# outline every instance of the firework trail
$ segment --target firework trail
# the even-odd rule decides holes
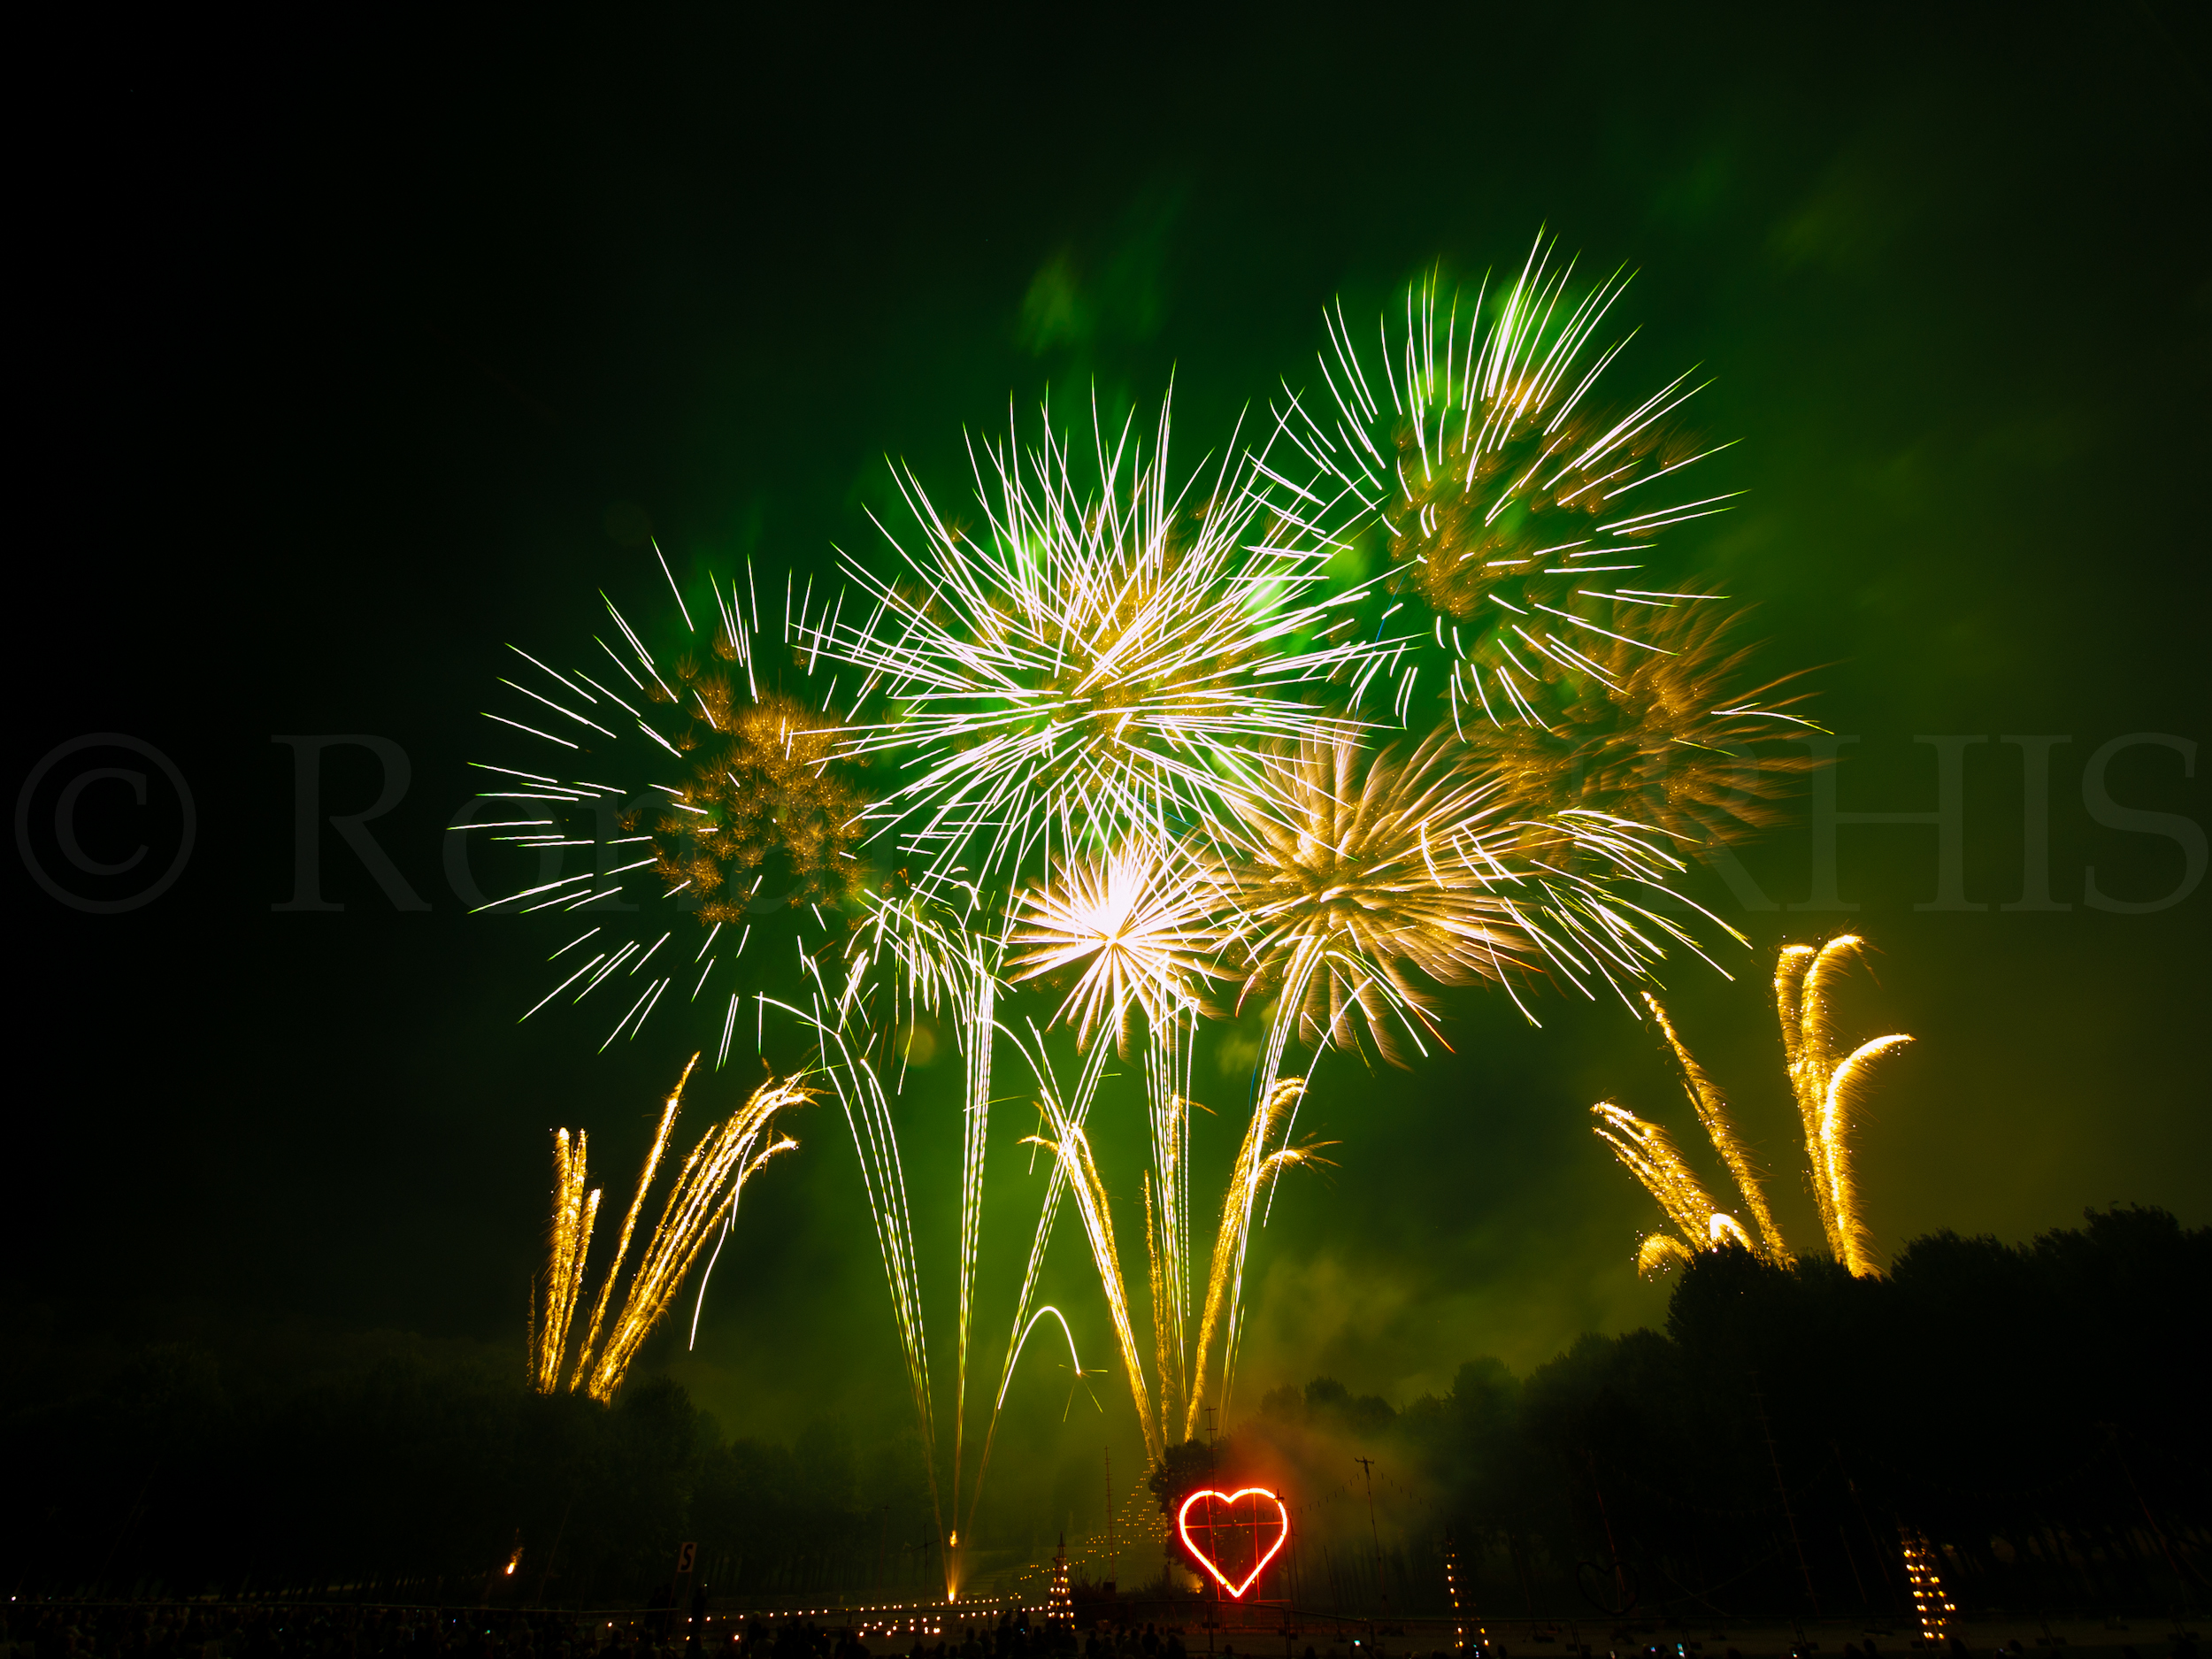
[[[1088,1239],[1129,1380],[1132,1397],[1148,1457],[1156,1463],[1164,1451],[1159,1425],[1146,1384],[1143,1357],[1134,1334],[1108,1196],[1083,1129],[1063,1108],[1043,1052],[1043,1035],[1032,1025],[1030,1045],[1017,1044],[1029,1061],[1038,1083],[1040,1106],[1050,1133],[1028,1138],[1028,1142],[1049,1149],[1056,1156],[1054,1184],[1071,1194]]]
[[[1694,1258],[1691,1250],[1671,1233],[1654,1233],[1644,1237],[1640,1242],[1636,1258],[1637,1272],[1647,1278],[1659,1277],[1678,1267],[1686,1267]]]
[[[960,1511],[960,1483],[964,1457],[965,1411],[987,1133],[997,978],[980,945],[970,943],[958,982],[973,993],[958,1017],[964,1033],[966,1099],[963,1113],[963,1152],[952,1510],[956,1523]],[[1073,1358],[1073,1337],[1061,1318]]]
[[[1836,1060],[1829,996],[1833,977],[1865,943],[1847,933],[1819,946],[1785,946],[1778,959],[1774,984],[1789,1079],[1798,1105],[1811,1186],[1831,1255],[1856,1277],[1879,1273],[1862,1212],[1851,1163],[1848,1132],[1869,1066],[1914,1040],[1902,1033],[1877,1037]],[[1595,1132],[1647,1189],[1684,1237],[1649,1234],[1639,1248],[1639,1271],[1663,1271],[1687,1257],[1678,1253],[1734,1242],[1771,1264],[1787,1267],[1794,1258],[1766,1202],[1761,1182],[1720,1093],[1682,1041],[1655,996],[1643,995],[1684,1078],[1685,1089],[1709,1139],[1734,1180],[1758,1234],[1755,1239],[1732,1216],[1717,1209],[1662,1128],[1607,1102],[1591,1108],[1601,1121]]]
[[[1260,1194],[1289,1164],[1317,1162],[1317,1143],[1266,1150],[1280,1129],[1286,1137],[1306,1085],[1301,1078],[1273,1082],[1262,1106],[1250,1121],[1224,1200],[1196,1349],[1196,1372],[1182,1430],[1185,1441],[1194,1438],[1200,1405],[1204,1398],[1209,1361],[1217,1333],[1223,1337],[1220,1396],[1225,1407],[1232,1393],[1238,1339],[1241,1330],[1241,1291],[1254,1206]]]
[[[600,1047],[638,1035],[671,992],[718,1017],[717,1067],[727,1061],[747,994],[732,979],[749,944],[755,964],[792,939],[802,951],[832,947],[864,905],[872,874],[860,855],[865,795],[833,757],[846,727],[829,710],[838,684],[809,689],[819,657],[797,647],[834,613],[787,578],[780,619],[764,624],[761,594],[749,567],[741,583],[706,579],[712,606],[695,614],[655,549],[673,604],[664,626],[640,627],[604,599],[611,630],[593,639],[595,664],[558,666],[515,647],[518,679],[501,678],[511,712],[485,711],[506,734],[533,741],[527,766],[471,763],[493,776],[479,800],[509,809],[514,816],[454,826],[537,854],[537,874],[480,910],[500,914],[556,913],[588,926],[570,931],[549,957],[558,980],[520,1017],[526,1020],[557,1000],[578,1005],[611,983],[624,1010]],[[563,876],[562,862],[573,849],[592,849],[593,868]]]
[[[1609,1144],[1620,1162],[1631,1170],[1682,1233],[1704,1248],[1727,1230],[1717,1225],[1720,1213],[1663,1128],[1608,1102],[1590,1109],[1601,1120],[1595,1133]]]
[[[1144,1177],[1148,1275],[1162,1432],[1180,1417],[1190,1394],[1189,1357],[1187,1341],[1190,1296],[1189,1125],[1191,1075],[1198,1022],[1194,1011],[1176,1019],[1164,1033],[1156,1030],[1146,1058],[1153,1164]]]
[[[546,1288],[546,1313],[541,1325],[534,1317],[531,1345],[533,1384],[540,1393],[555,1393],[560,1386],[561,1364],[580,1297],[588,1247],[602,1194],[596,1187],[587,1193],[588,1135],[578,1130],[572,1146],[568,1130],[560,1129],[555,1135],[555,1179]]]
[[[569,1340],[586,1274],[589,1243],[600,1192],[585,1193],[587,1142],[580,1131],[572,1149],[565,1129],[556,1133],[554,1219],[547,1270],[547,1317],[532,1331],[532,1377],[540,1393],[582,1390],[603,1402],[612,1400],[641,1344],[659,1322],[712,1236],[726,1230],[744,1186],[771,1158],[796,1146],[795,1141],[772,1132],[776,1113],[810,1100],[810,1092],[795,1082],[765,1081],[731,1117],[710,1127],[686,1159],[671,1187],[611,1326],[605,1322],[638,1220],[652,1187],[697,1055],[667,1100],[583,1340],[570,1356]]]
[[[1758,1230],[1760,1243],[1754,1251],[1778,1265],[1787,1265],[1792,1258],[1765,1198],[1763,1185],[1732,1118],[1724,1098],[1680,1039],[1657,998],[1647,991],[1641,994],[1683,1075],[1685,1089],[1701,1123],[1736,1184],[1746,1209]]]
[[[819,1047],[818,1068],[841,1105],[857,1155],[865,1195],[881,1254],[941,1536],[944,1532],[935,1450],[935,1431],[918,1270],[904,1169],[884,1075],[896,1023],[895,995],[904,984],[901,959],[879,939],[856,943],[841,963],[842,985],[833,982],[820,964],[809,962],[814,981],[811,1005],[807,1010],[780,1003],[815,1033]],[[885,1001],[895,1004],[886,1018]]]
[[[662,1317],[713,1234],[736,1206],[744,1186],[772,1158],[797,1146],[795,1139],[769,1135],[772,1115],[810,1097],[797,1085],[771,1081],[759,1087],[743,1108],[704,1135],[681,1168],[631,1281],[622,1310],[597,1356],[580,1353],[580,1363],[591,1360],[587,1391],[603,1402],[612,1399],[639,1348]]]
[[[616,1253],[603,1281],[568,1386],[572,1393],[584,1381],[591,1356],[599,1346],[602,1329],[618,1277],[626,1258],[635,1228],[680,1110],[682,1094],[700,1057],[693,1055],[667,1099],[618,1235]]]
[[[1632,406],[1600,411],[1598,382],[1627,341],[1594,349],[1597,333],[1629,280],[1617,272],[1578,297],[1571,288],[1572,265],[1553,269],[1554,245],[1540,233],[1518,275],[1485,319],[1487,281],[1466,302],[1428,280],[1408,289],[1402,325],[1381,319],[1377,353],[1358,346],[1340,307],[1324,315],[1329,344],[1319,363],[1328,397],[1290,396],[1286,424],[1314,476],[1304,485],[1275,470],[1276,500],[1301,531],[1322,545],[1346,545],[1379,533],[1386,542],[1394,593],[1409,594],[1428,609],[1452,723],[1479,710],[1488,724],[1513,718],[1540,725],[1540,689],[1555,675],[1603,675],[1593,651],[1636,640],[1609,611],[1697,601],[1703,596],[1628,587],[1666,526],[1723,511],[1732,494],[1685,491],[1680,472],[1713,453],[1678,434],[1677,411],[1698,388],[1685,373]],[[1420,664],[1411,656],[1394,660],[1396,715],[1404,718]]]
[[[1397,646],[1359,636],[1350,608],[1364,590],[1329,591],[1326,550],[1284,535],[1260,494],[1260,459],[1225,457],[1210,480],[1170,481],[1170,408],[1164,402],[1148,456],[1126,423],[1110,448],[1094,416],[1088,481],[1079,480],[1076,447],[1053,429],[1048,408],[1038,442],[1025,449],[1017,429],[974,458],[974,486],[984,528],[974,536],[946,521],[910,470],[895,475],[916,528],[910,546],[885,529],[903,574],[887,580],[849,558],[845,568],[874,607],[866,620],[833,619],[807,635],[811,648],[861,673],[863,695],[883,696],[890,715],[850,733],[839,753],[894,762],[905,778],[868,810],[871,822],[928,865],[921,888],[1018,883],[1023,873],[1107,850],[1130,834],[1221,833],[1235,808],[1264,815],[1273,794],[1269,774],[1276,744],[1356,733],[1360,724],[1303,699],[1355,674]]]
[[[1799,946],[1786,948],[1778,964],[1775,989],[1786,1061],[1804,1133],[1810,1179],[1830,1253],[1856,1277],[1878,1274],[1853,1178],[1848,1133],[1863,1074],[1875,1060],[1914,1041],[1908,1033],[1891,1033],[1862,1044],[1841,1060],[1836,1059],[1830,994],[1833,979],[1866,945],[1859,936],[1843,933],[1818,947]]]
[[[1035,1320],[1035,1294],[1063,1194],[1069,1186],[1065,1159],[1055,1156],[1012,1321],[1006,1358],[971,1494],[969,1514],[971,1526],[988,1464],[997,1422],[1023,1346]],[[1104,1043],[1096,1044],[1080,1067],[1073,1090],[1062,1101],[1053,1082],[1051,1070],[1040,1045],[1033,1055],[1016,1033],[1009,1032],[1043,1092],[1051,1093],[1056,1102],[1055,1122],[1079,1132],[1094,1101],[1111,1048]]]
[[[1003,943],[978,933],[946,909],[910,890],[898,898],[865,897],[865,917],[842,950],[802,960],[810,985],[810,1004],[803,1008],[767,997],[766,1003],[793,1015],[815,1035],[819,1070],[838,1098],[850,1131],[878,1241],[940,1527],[947,1540],[948,1594],[956,1592],[961,1485],[990,1097],[989,1086]],[[920,1276],[902,1148],[890,1103],[904,1084],[905,1054],[897,1038],[923,1015],[943,1010],[964,1055],[961,1196],[950,1531],[946,1529],[936,1457],[937,1434]]]
[[[1146,1170],[1140,1179],[1144,1208],[1148,1302],[1153,1323],[1156,1417],[1164,1435],[1177,1418],[1178,1390],[1185,1380],[1180,1371],[1182,1321],[1171,1305],[1166,1254],[1162,1237],[1163,1225],[1155,1202],[1154,1171]]]

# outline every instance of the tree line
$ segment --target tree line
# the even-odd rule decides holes
[[[1164,1506],[1219,1470],[1278,1479],[1300,1515],[1299,1599],[1319,1607],[1388,1594],[1401,1610],[1443,1609],[1446,1554],[1472,1608],[1492,1618],[1662,1610],[1680,1617],[1904,1612],[1901,1538],[1924,1539],[1959,1607],[2077,1614],[2205,1606],[2212,1546],[2212,1450],[2198,1349],[2212,1320],[2212,1235],[2155,1210],[2116,1208],[2019,1247],[1942,1233],[1913,1242],[1882,1279],[1855,1279],[1822,1257],[1776,1270],[1736,1249],[1699,1255],[1673,1289],[1665,1330],[1587,1337],[1523,1378],[1494,1358],[1466,1363],[1448,1392],[1396,1407],[1324,1379],[1272,1392],[1225,1440],[1173,1448],[1154,1483]],[[146,1347],[88,1372],[19,1366],[8,1377],[5,1445],[13,1496],[0,1510],[0,1548],[12,1589],[45,1594],[338,1593],[387,1599],[640,1606],[666,1585],[677,1544],[694,1540],[716,1595],[909,1594],[941,1584],[918,1448],[909,1440],[859,1452],[832,1426],[786,1444],[726,1435],[672,1380],[641,1377],[611,1405],[530,1392],[517,1367],[391,1337],[346,1339],[277,1368],[179,1344]]]
[[[1271,1392],[1228,1441],[1173,1448],[1154,1485],[1165,1505],[1219,1469],[1277,1479],[1308,1495],[1308,1580],[1325,1549],[1333,1582],[1350,1572],[1418,1606],[1442,1606],[1448,1552],[1464,1596],[1491,1618],[1640,1611],[1678,1617],[1904,1615],[1911,1606],[1901,1552],[1907,1535],[1925,1542],[1958,1608],[2078,1615],[2204,1607],[2212,1554],[2212,1435],[2204,1408],[2203,1333],[2212,1327],[2212,1229],[2185,1230],[2163,1210],[2116,1207],[2019,1247],[1945,1232],[1914,1241],[1883,1278],[1855,1278],[1823,1256],[1778,1270],[1737,1248],[1698,1254],[1673,1289],[1665,1331],[1588,1336],[1523,1378],[1493,1357],[1463,1364],[1449,1391],[1397,1408],[1325,1378]],[[1372,1456],[1371,1481],[1392,1479],[1372,1550],[1355,1455]]]

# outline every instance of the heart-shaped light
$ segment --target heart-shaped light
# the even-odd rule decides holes
[[[1278,1495],[1266,1489],[1252,1486],[1227,1494],[1210,1488],[1192,1493],[1185,1499],[1177,1515],[1178,1532],[1186,1548],[1232,1598],[1240,1599],[1286,1542],[1289,1530],[1287,1510]],[[1204,1549],[1193,1540],[1187,1519],[1192,1509],[1201,1499],[1212,1498],[1230,1506],[1246,1498],[1262,1499],[1276,1507],[1279,1527],[1276,1537],[1240,1584],[1232,1584]]]

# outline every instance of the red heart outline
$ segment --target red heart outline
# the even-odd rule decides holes
[[[1186,1548],[1233,1599],[1240,1599],[1286,1542],[1289,1531],[1287,1509],[1275,1492],[1257,1486],[1247,1486],[1229,1494],[1210,1488],[1190,1493],[1179,1508],[1177,1517],[1178,1532]],[[1210,1558],[1192,1539],[1187,1524],[1188,1509],[1202,1498],[1212,1497],[1231,1505],[1247,1496],[1262,1496],[1276,1505],[1281,1523],[1278,1537],[1240,1585],[1233,1586]]]

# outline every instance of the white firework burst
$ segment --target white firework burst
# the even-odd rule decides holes
[[[909,468],[895,473],[916,528],[906,542],[886,529],[902,568],[887,579],[848,558],[850,578],[870,595],[873,613],[864,623],[833,621],[809,637],[823,656],[856,668],[885,702],[881,718],[854,733],[842,753],[893,760],[901,772],[869,815],[926,866],[917,885],[1014,884],[1073,856],[1103,853],[1132,836],[1221,835],[1240,814],[1266,810],[1281,744],[1354,737],[1362,724],[1323,707],[1325,689],[1371,669],[1403,644],[1355,638],[1362,585],[1333,583],[1323,569],[1329,556],[1265,504],[1259,459],[1232,449],[1210,478],[1170,479],[1170,410],[1164,402],[1149,455],[1125,424],[1109,449],[1102,431],[1093,441],[1093,479],[1079,481],[1077,452],[1046,413],[1041,439],[1025,449],[1018,431],[972,455],[981,522],[973,532],[942,514]]]
[[[1141,839],[1092,859],[1064,865],[1052,883],[1024,891],[1018,899],[1010,944],[1022,954],[1009,958],[1010,980],[1018,982],[1086,964],[1054,1018],[1077,1022],[1079,1048],[1087,1044],[1094,1026],[1111,1028],[1126,1052],[1132,1011],[1141,1011],[1156,1036],[1200,1005],[1199,983],[1217,975],[1207,961],[1221,941],[1213,918],[1225,901],[1219,887],[1182,849]]]
[[[713,609],[696,617],[655,549],[673,603],[667,616],[641,630],[603,595],[612,629],[591,638],[593,656],[563,667],[511,646],[520,663],[503,706],[485,718],[534,745],[522,764],[472,763],[497,780],[455,831],[480,832],[538,856],[534,875],[480,909],[493,914],[560,913],[576,923],[549,956],[553,984],[521,1015],[525,1020],[559,1001],[579,1005],[596,995],[621,1011],[600,1048],[636,1034],[668,999],[710,1009],[719,1064],[729,1056],[748,995],[733,973],[749,947],[755,965],[769,948],[804,953],[842,940],[868,907],[858,790],[830,758],[842,725],[829,710],[837,687],[810,685],[816,663],[792,643],[810,629],[811,593],[787,581],[764,628],[760,591],[749,568],[742,583],[710,581]]]

